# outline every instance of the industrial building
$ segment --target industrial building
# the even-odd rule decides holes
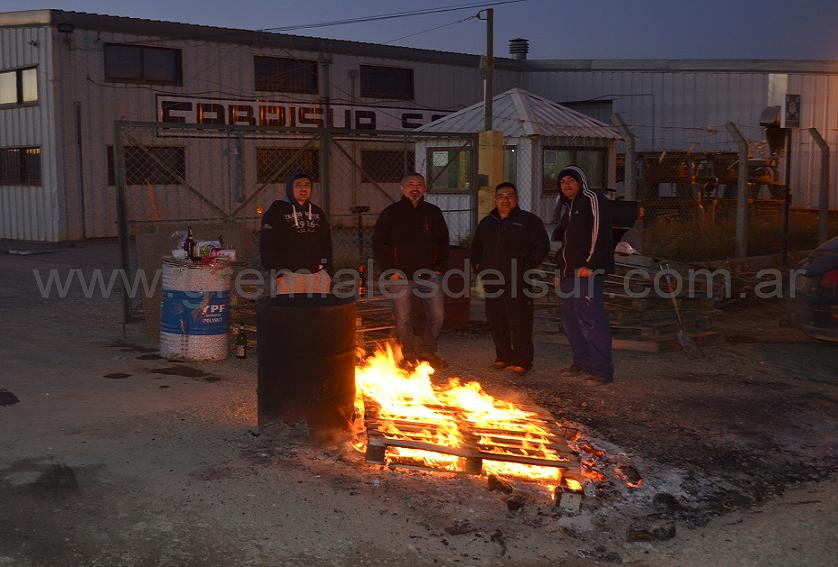
[[[251,136],[239,141],[206,135],[167,141],[164,131],[152,131],[146,158],[124,147],[126,185],[138,188],[138,195],[182,220],[202,217],[166,188],[187,179],[195,192],[209,191],[222,180],[236,186],[236,202],[248,203],[247,192],[259,185],[270,185],[272,196],[285,192],[279,175],[260,173],[260,159],[286,157],[284,152],[304,149],[292,129],[330,127],[367,131],[371,135],[343,157],[359,166],[334,165],[328,205],[331,215],[349,215],[352,206],[376,204],[358,196],[396,194],[400,162],[422,164],[405,157],[415,149],[375,143],[375,132],[409,132],[484,99],[479,56],[409,48],[53,10],[0,13],[0,238],[48,241],[117,236],[114,158],[114,123],[121,120],[168,125],[279,127],[290,129],[285,141]],[[781,125],[792,127],[790,183],[795,207],[817,207],[821,157],[809,128],[816,128],[826,141],[834,164],[838,126],[838,62],[815,61],[599,60],[595,61],[529,60],[520,52],[513,58],[495,58],[495,95],[516,87],[608,123],[617,112],[638,139],[637,152],[734,152],[736,145],[724,126],[732,121],[751,142],[752,155],[769,155],[760,119],[767,107],[778,106]],[[533,200],[555,190],[542,178],[532,180]],[[240,165],[238,176],[215,162],[220,155]],[[830,176],[830,204],[838,203],[838,178]],[[316,145],[306,149],[310,165],[320,162]],[[393,167],[363,163],[383,156],[393,161]],[[468,191],[464,186],[432,187],[432,191]],[[610,151],[605,168],[613,173],[617,158]],[[148,174],[131,174],[142,159]],[[183,176],[167,176],[164,165],[181,171]],[[601,176],[604,184],[618,179],[610,172]],[[555,149],[539,147],[538,160]],[[784,176],[780,159],[776,179]]]

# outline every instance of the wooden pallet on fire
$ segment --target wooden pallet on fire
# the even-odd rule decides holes
[[[404,419],[396,419],[380,416],[378,403],[365,397],[365,422],[368,442],[365,461],[371,464],[387,464],[452,472],[449,468],[441,469],[428,465],[421,459],[391,457],[388,462],[387,448],[412,449],[458,457],[457,472],[475,475],[483,474],[483,461],[496,461],[543,467],[552,467],[562,469],[562,474],[576,478],[580,467],[579,457],[567,444],[567,440],[576,431],[559,427],[552,417],[533,409],[526,409],[530,414],[527,419],[511,422],[511,425],[536,424],[545,431],[539,444],[548,454],[534,455],[525,431],[481,428],[468,421],[460,409],[446,406],[424,406],[440,415],[450,416],[459,434],[461,446],[453,447],[439,444],[431,441],[443,428],[427,421]],[[399,434],[387,433],[393,428],[398,430]]]

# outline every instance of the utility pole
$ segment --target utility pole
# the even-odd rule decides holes
[[[485,9],[487,26],[486,29],[486,37],[487,41],[486,48],[486,54],[484,62],[484,131],[492,131],[493,101],[493,71],[494,67],[493,52],[493,8]]]

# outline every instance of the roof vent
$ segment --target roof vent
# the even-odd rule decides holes
[[[517,60],[526,60],[529,50],[529,44],[528,40],[521,38],[516,38],[509,41],[509,50],[511,58]]]

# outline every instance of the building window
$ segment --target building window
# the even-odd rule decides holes
[[[0,148],[0,185],[41,186],[41,162],[40,155],[42,150],[38,147],[22,147],[20,148]]]
[[[104,48],[105,76],[106,80],[114,82],[128,82],[182,85],[181,50],[175,49],[152,47],[138,45],[106,44]]]
[[[308,94],[318,94],[318,62],[312,61],[260,56],[254,56],[255,91],[286,92]]]
[[[124,146],[124,162],[126,185],[182,185],[185,181],[185,147],[139,146]],[[107,146],[108,172],[108,185],[115,185],[115,174],[113,146]]]
[[[558,193],[558,184],[557,175],[564,168],[572,164],[578,165],[586,173],[591,189],[601,189],[605,188],[607,177],[606,173],[607,153],[604,149],[544,147],[543,152],[543,181],[542,185],[544,193]]]
[[[470,153],[467,149],[444,148],[440,149],[429,149],[427,161],[427,181],[429,190],[441,192],[468,192],[470,185]]]
[[[398,68],[360,65],[360,91],[362,97],[386,99],[409,100],[414,100],[414,82],[413,69],[405,68]]]
[[[314,182],[319,182],[319,154],[317,150],[309,149],[277,148],[257,148],[257,183],[263,184],[270,183],[285,183],[290,176],[297,173],[304,173],[310,176]]]
[[[38,101],[38,92],[37,69],[33,67],[31,68],[19,69],[0,72],[0,106],[21,105],[35,103]]]
[[[415,156],[414,151],[370,150],[361,150],[361,159],[362,182],[395,183],[400,182],[404,175],[414,170]]]

